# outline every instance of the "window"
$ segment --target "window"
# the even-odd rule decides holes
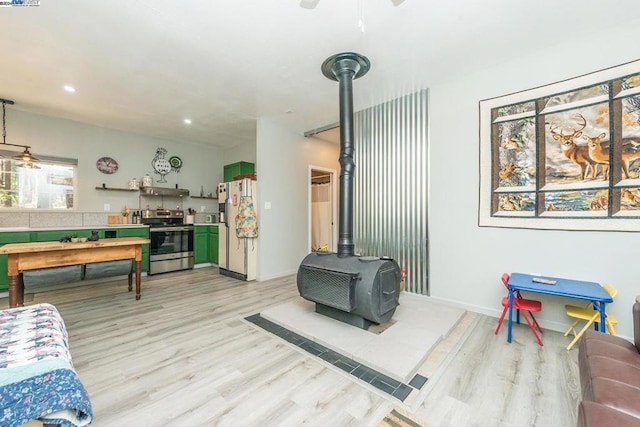
[[[77,159],[63,159],[36,155],[42,160],[37,163],[27,163],[12,158],[18,153],[6,151],[0,151],[0,208],[37,209],[74,209],[75,180],[77,165]]]
[[[564,82],[501,98],[481,102],[481,202],[480,225],[525,226],[546,228],[623,229],[640,230],[639,222],[632,223],[628,219],[640,219],[640,63],[621,65],[619,77],[598,79],[614,75],[616,69],[610,69]],[[624,74],[625,70],[633,68],[637,72]],[[522,219],[509,224],[509,218]],[[616,224],[610,220],[627,219]],[[608,219],[611,225],[603,225]]]

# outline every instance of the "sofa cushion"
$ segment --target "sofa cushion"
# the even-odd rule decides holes
[[[580,370],[580,376],[582,395],[584,400],[594,400],[592,386],[592,380],[597,377],[606,378],[624,383],[636,387],[640,388],[640,365],[629,364],[606,356],[592,356],[588,358],[588,363],[582,366]]]
[[[586,401],[579,403],[577,427],[609,426],[624,427],[636,427],[640,425],[640,419],[610,407],[595,402]]]
[[[591,380],[593,396],[593,401],[618,410],[640,419],[640,388],[607,378],[596,377]],[[583,395],[583,399],[587,400]]]
[[[586,359],[591,356],[604,356],[608,357],[636,365],[640,365],[640,354],[634,344],[620,337],[589,330],[583,336],[579,345],[580,350],[579,355],[579,361],[581,364],[586,362]]]
[[[633,343],[621,337],[612,335],[608,333],[604,333],[597,331],[593,329],[589,329],[583,334],[582,340],[592,340],[603,341],[613,345],[617,345],[626,348],[632,349],[635,347]]]

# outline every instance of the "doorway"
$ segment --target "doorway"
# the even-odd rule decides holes
[[[337,215],[337,206],[336,199],[337,195],[336,186],[336,172],[335,170],[314,166],[310,166],[309,171],[309,248],[311,252],[322,250],[326,250],[336,252],[337,248],[337,228],[335,222]]]

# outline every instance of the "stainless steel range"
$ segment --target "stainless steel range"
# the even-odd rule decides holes
[[[150,256],[149,275],[193,268],[194,262],[194,229],[193,225],[184,225],[184,212],[180,210],[147,210],[142,210],[142,223],[150,226]]]

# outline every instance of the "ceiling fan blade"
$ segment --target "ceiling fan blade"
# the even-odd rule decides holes
[[[398,6],[404,2],[404,0],[391,0],[394,6]]]
[[[303,8],[310,9],[314,9],[317,5],[319,2],[319,0],[301,0],[300,2],[300,6]]]

